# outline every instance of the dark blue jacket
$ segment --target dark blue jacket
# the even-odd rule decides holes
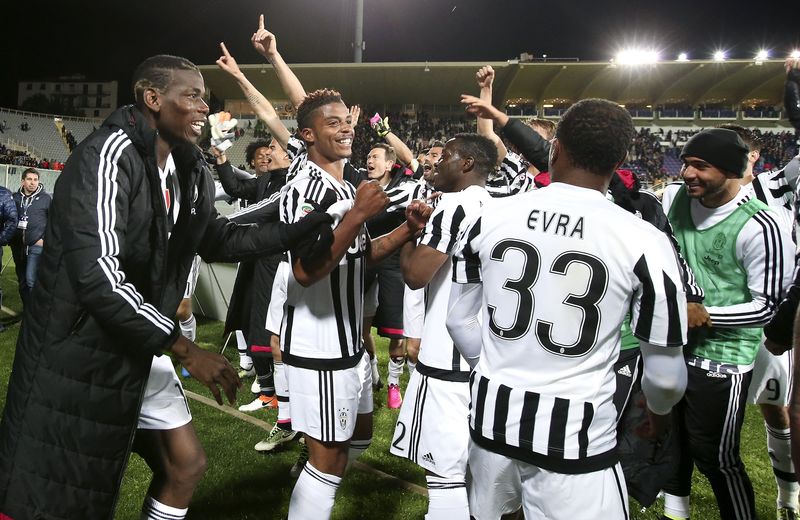
[[[7,245],[16,232],[18,220],[17,208],[10,191],[6,188],[0,186],[0,246]]]
[[[13,194],[13,198],[16,205],[17,212],[19,220],[27,220],[27,226],[22,235],[22,241],[26,247],[34,244],[44,236],[47,223],[49,210],[52,200],[51,196],[44,191],[44,185],[40,184],[37,190],[31,195],[25,195],[21,188]]]

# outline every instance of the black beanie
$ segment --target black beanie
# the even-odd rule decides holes
[[[700,158],[720,170],[734,174],[742,178],[748,162],[749,148],[735,131],[719,128],[710,128],[702,131],[693,136],[685,145],[680,155],[681,160],[687,156]]]

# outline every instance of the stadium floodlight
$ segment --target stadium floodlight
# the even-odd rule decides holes
[[[762,49],[757,52],[755,59],[757,61],[763,61],[768,59],[769,57],[769,51],[765,49]]]
[[[659,54],[656,50],[638,49],[626,49],[618,53],[616,57],[616,63],[624,65],[634,65],[653,64],[659,62]]]
[[[713,56],[713,60],[717,62],[721,62],[725,61],[726,57],[726,52],[722,50],[718,50],[714,52]]]
[[[794,50],[790,53],[790,57],[794,59],[800,59],[800,50]]]
[[[682,52],[678,55],[677,60],[677,61],[682,62],[684,62],[689,61],[688,56],[689,55],[685,52]]]

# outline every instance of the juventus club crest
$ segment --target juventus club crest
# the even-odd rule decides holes
[[[347,424],[348,420],[349,410],[348,408],[340,408],[338,412],[339,418],[338,416],[340,428],[345,431]]]

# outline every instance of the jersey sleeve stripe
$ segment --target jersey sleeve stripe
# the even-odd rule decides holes
[[[679,301],[677,287],[666,273],[662,273],[666,299],[667,311],[666,338],[668,346],[680,346],[684,344],[683,331],[683,327],[681,322],[679,305],[683,305],[684,301]]]
[[[420,243],[428,246],[437,249],[441,238],[441,229],[444,216],[444,212],[440,212],[433,217],[428,225],[430,226],[431,232],[423,236],[423,238]]]
[[[458,238],[460,227],[466,215],[463,206],[459,205],[455,210],[452,217],[449,230],[450,237],[445,251],[448,253],[452,252]]]
[[[636,325],[634,333],[637,337],[645,341],[650,338],[652,330],[655,301],[655,292],[650,272],[645,258],[643,254],[634,266],[634,273],[637,277],[642,285],[639,311],[636,317]]]

